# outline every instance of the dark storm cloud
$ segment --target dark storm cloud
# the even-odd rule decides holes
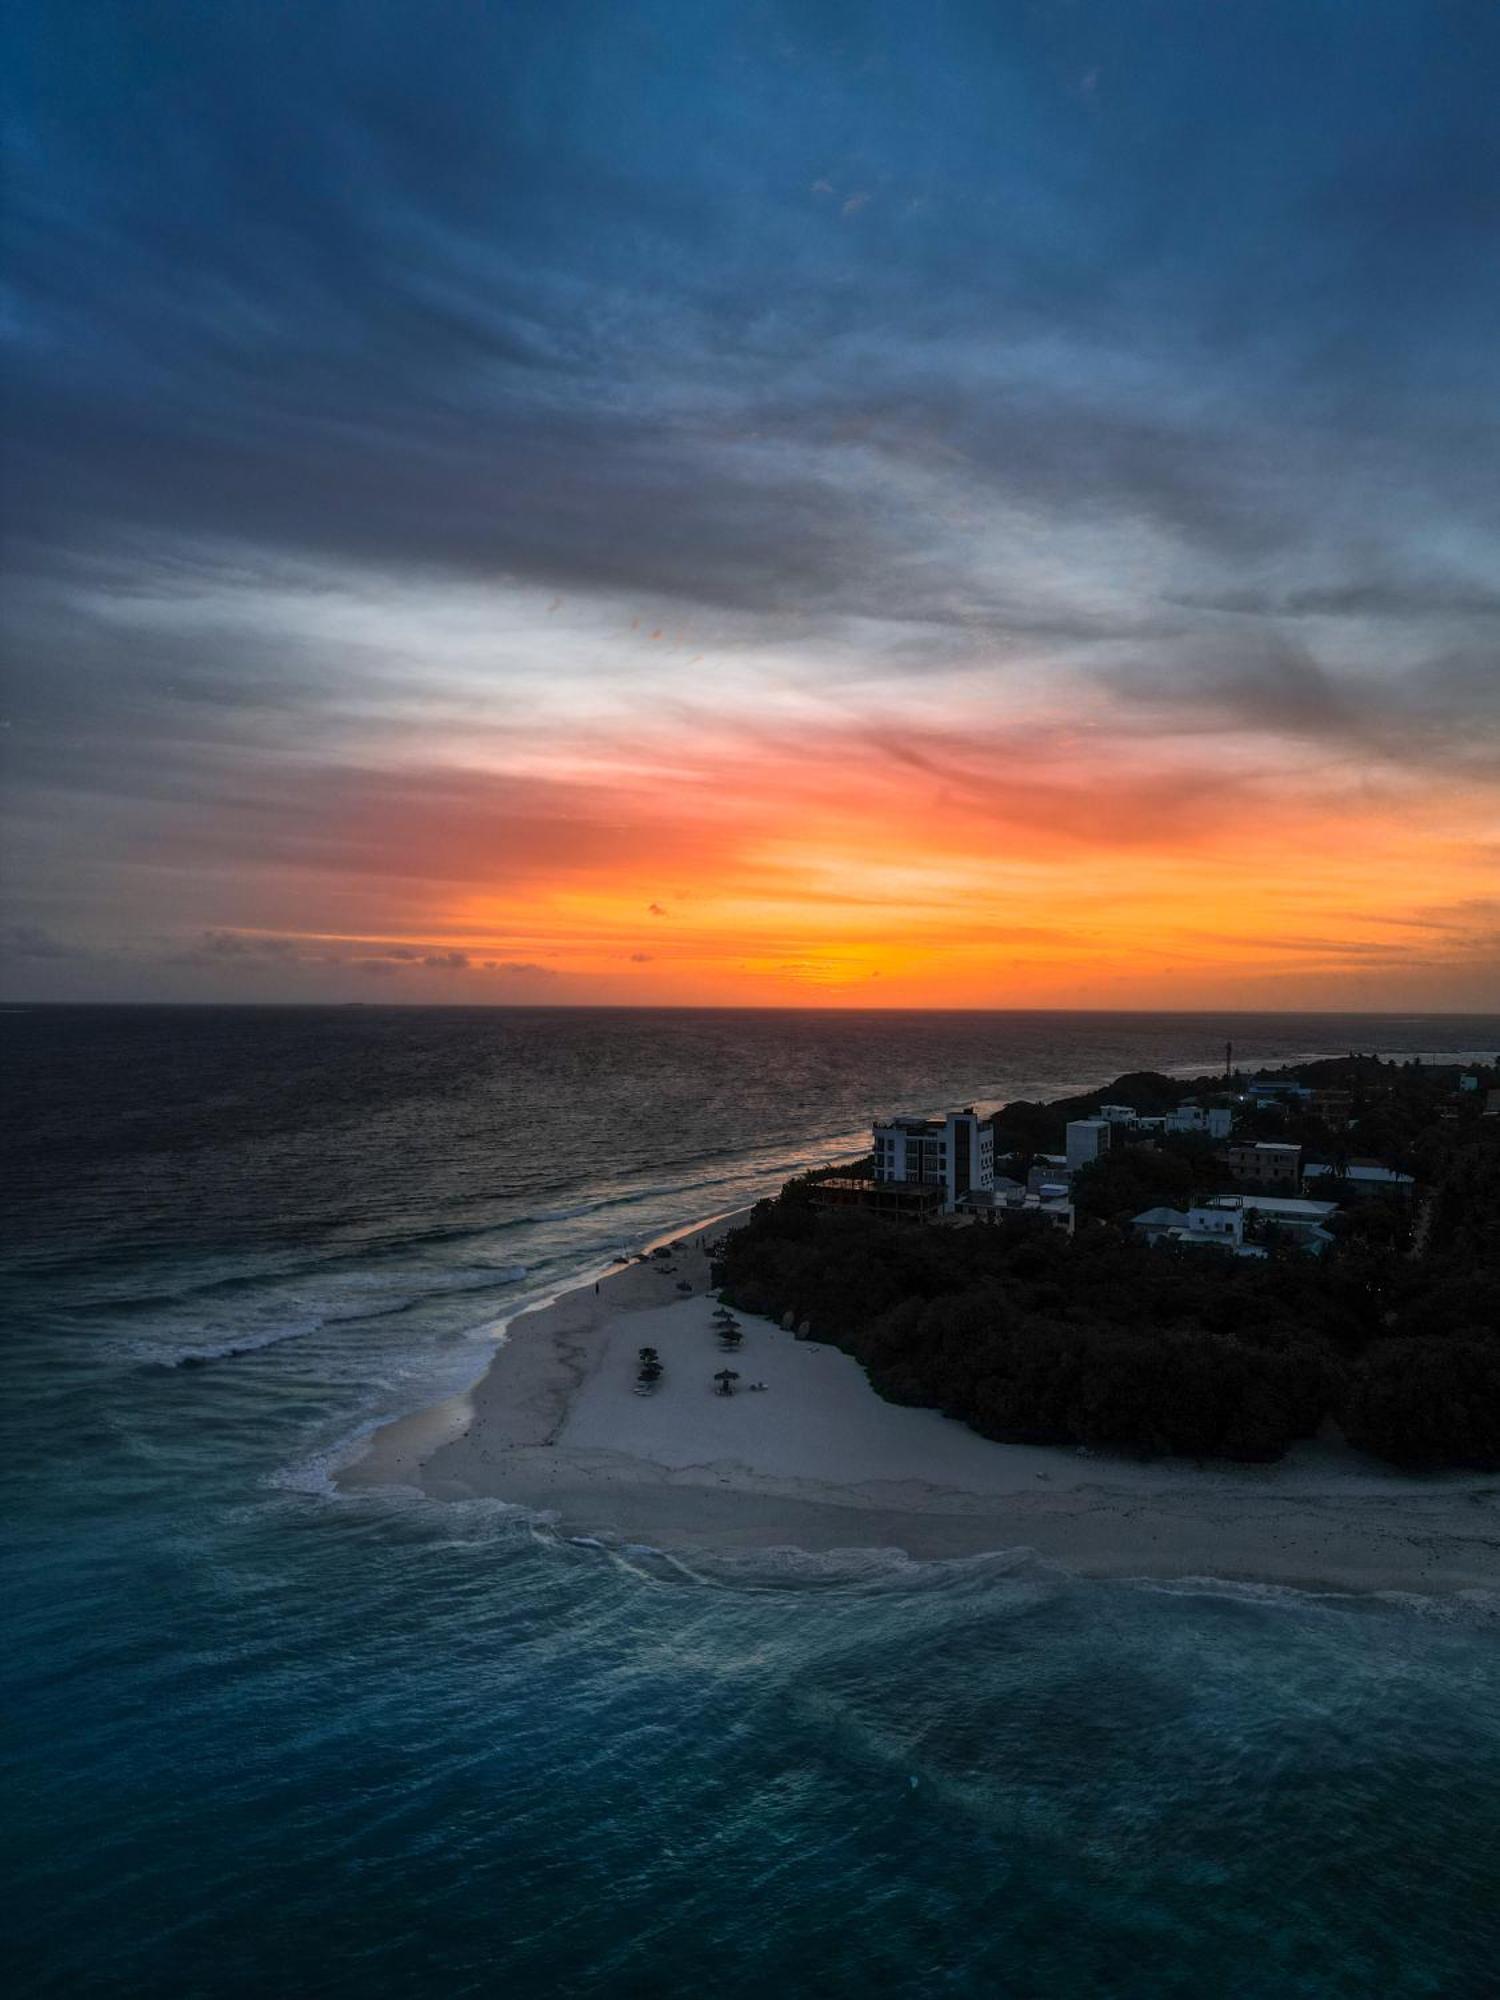
[[[1386,296],[1392,216],[1426,317],[1496,299],[1483,243],[1496,153],[1476,55],[1500,46],[1486,11],[1458,9],[1426,49],[1426,89],[1411,97],[1404,72],[1421,9],[1396,7],[1363,24],[1329,95],[1291,67],[1329,51],[1299,6],[1265,10],[1254,36],[1189,6],[1155,8],[1146,50],[1112,10],[870,9],[587,8],[569,34],[540,6],[426,15],[404,6],[277,8],[105,5],[71,15],[23,8],[13,73],[14,496],[24,564],[65,560],[126,530],[202,534],[349,560],[676,594],[741,609],[905,603],[915,534],[934,615],[955,595],[1002,616],[1004,591],[978,585],[898,476],[948,453],[953,475],[1025,506],[1144,519],[1232,561],[1267,555],[1303,534],[1337,481],[1312,439],[1385,440],[1393,485],[1464,476],[1493,496],[1478,435],[1444,467],[1424,465],[1408,424],[1429,393],[1404,379],[1418,302]],[[1478,318],[1434,327],[1460,367],[1481,369]],[[1181,380],[1121,376],[1109,355],[1154,345]],[[841,457],[861,447],[887,475],[844,482]]]

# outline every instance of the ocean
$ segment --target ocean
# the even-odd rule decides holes
[[[1500,1018],[12,1007],[0,1013],[6,1159],[0,1348],[4,1971],[24,1995],[734,1995],[1493,1996],[1500,1992],[1500,1621],[1495,1600],[1340,1596],[1190,1579],[1175,1584],[1085,1581],[1010,1549],[964,1563],[918,1565],[893,1554],[689,1560],[571,1540],[512,1508],[334,1494],[328,1469],[369,1426],[475,1380],[506,1318],[675,1227],[735,1209],[794,1170],[862,1148],[870,1114],[1061,1094],[1136,1068],[1215,1069],[1228,1036],[1247,1063],[1359,1049],[1439,1056],[1500,1048]]]

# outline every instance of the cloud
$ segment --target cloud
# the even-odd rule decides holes
[[[205,933],[198,949],[200,955],[206,959],[266,958],[280,960],[297,957],[302,953],[302,941],[293,938],[241,933],[217,930]]]
[[[541,961],[596,926],[617,969],[653,882],[798,886],[832,923],[879,904],[890,829],[907,827],[928,906],[952,914],[970,859],[1072,855],[1080,898],[1096,865],[1213,848],[1239,816],[1247,868],[1268,853],[1254,811],[1301,809],[1317,769],[1326,839],[1339,837],[1333,792],[1494,792],[1500,619],[1491,536],[1500,493],[1491,91],[1500,16],[1443,38],[1403,5],[1330,29],[1293,0],[1271,0],[1250,39],[1224,9],[1145,65],[1123,10],[1092,0],[995,17],[978,4],[827,21],[773,4],[727,37],[714,9],[598,10],[585,32],[540,4],[467,11],[440,37],[399,6],[354,38],[334,13],[156,7],[138,34],[98,7],[55,35],[43,0],[19,0],[0,77],[15,137],[5,208],[12,441],[5,465],[9,851],[37,937],[147,938],[170,901],[184,974],[288,980],[357,963],[421,978],[552,975]],[[1483,800],[1446,832],[1455,881],[1477,851]],[[674,892],[673,977],[689,907]],[[788,937],[765,960],[802,962]]]
[[[206,965],[337,967],[352,966],[372,974],[430,971],[467,972],[476,968],[474,956],[463,948],[415,945],[362,938],[267,934],[221,930],[208,930],[194,946],[171,954],[172,963]],[[556,977],[554,970],[528,960],[484,959],[482,969],[504,975]],[[148,958],[155,948],[148,943],[139,948]]]
[[[1500,677],[1494,653],[1474,648],[1455,649],[1430,657],[1408,672],[1379,677],[1325,664],[1300,642],[1273,631],[1249,631],[1196,640],[1177,649],[1175,657],[1101,669],[1098,676],[1123,702],[1149,709],[1161,722],[1175,719],[1183,732],[1206,731],[1291,737],[1406,767],[1432,765],[1469,772],[1484,782],[1500,781]]]
[[[910,240],[830,249],[809,202],[768,199],[773,186],[828,193],[860,173],[793,174],[827,99],[875,115],[828,51],[793,79],[765,48],[733,77],[738,148],[704,150],[685,176],[680,102],[670,145],[629,86],[640,56],[624,29],[601,28],[608,68],[521,8],[510,45],[477,19],[429,53],[397,28],[359,48],[241,16],[174,22],[170,64],[96,26],[70,54],[29,51],[16,77],[52,109],[47,147],[18,148],[14,209],[16,473],[28,490],[28,564],[152,529],[389,568],[670,594],[765,614],[792,601],[834,612],[874,600],[895,616],[916,572],[933,600],[994,596],[971,548],[935,530],[980,489],[1021,506],[1157,522],[1189,542],[1233,551],[1305,542],[1341,488],[1324,443],[1402,424],[1401,397],[1341,408],[1327,392],[1350,379],[1315,309],[1285,315],[1264,351],[1240,337],[1229,390],[1211,364],[1242,283],[1265,276],[1243,239],[1317,250],[1309,191],[1377,242],[1380,203],[1441,223],[1458,214],[1487,111],[1450,71],[1441,116],[1401,101],[1399,148],[1374,141],[1392,47],[1374,35],[1356,52],[1369,150],[1334,167],[1314,103],[1288,92],[1276,66],[1294,19],[1268,29],[1263,51],[1284,115],[1280,180],[1252,171],[1233,123],[1178,122],[1220,194],[1212,228],[1169,200],[1183,165],[1140,148],[1080,212],[1069,208],[1077,110],[1043,118],[1022,78],[1051,60],[1023,34],[998,63],[979,15],[959,18],[942,64],[920,45],[902,49],[913,102],[939,115],[943,146],[928,160],[918,116],[894,142],[893,172],[958,194]],[[97,78],[124,73],[169,105],[177,157],[147,158]],[[573,109],[564,131],[533,141],[527,89],[544,74]],[[1408,328],[1341,299],[1364,340],[1400,360]],[[1480,497],[1483,440],[1456,437],[1445,448]],[[1448,287],[1469,282],[1462,242],[1435,230],[1425,254],[1446,255]],[[1397,470],[1415,485],[1429,472],[1403,431]],[[942,494],[913,489],[942,453],[952,473]],[[776,311],[764,307],[761,268],[789,273]],[[881,472],[856,478],[861,426]],[[1031,200],[973,197],[1011,178]],[[738,262],[722,250],[726,214],[746,247]],[[1398,498],[1389,479],[1367,497],[1379,516]],[[710,34],[703,83],[724,78]],[[246,79],[280,76],[277,104]],[[872,196],[857,184],[841,206],[855,214]],[[1166,336],[1159,372],[1139,359]],[[110,344],[89,338],[109,310]]]
[[[35,925],[22,923],[0,926],[0,959],[52,960],[73,958],[85,955],[80,948],[54,936],[50,931]]]

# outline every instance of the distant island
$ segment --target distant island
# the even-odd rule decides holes
[[[886,1400],[940,1410],[993,1440],[1265,1462],[1333,1423],[1354,1446],[1405,1469],[1500,1468],[1500,1077],[1493,1068],[1349,1056],[1245,1076],[1235,1071],[1183,1081],[1148,1071],[1119,1077],[1104,1089],[1049,1103],[1013,1102],[992,1116],[879,1125],[870,1161],[795,1178],[726,1240],[712,1274],[726,1300],[855,1356]],[[986,1176],[955,1196],[951,1161],[961,1147]],[[938,1170],[894,1167],[900,1156],[949,1162]]]

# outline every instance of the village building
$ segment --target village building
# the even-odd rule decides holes
[[[1226,1148],[1221,1157],[1240,1186],[1261,1190],[1281,1190],[1295,1192],[1300,1180],[1301,1146],[1293,1143],[1258,1141],[1233,1144]]]

